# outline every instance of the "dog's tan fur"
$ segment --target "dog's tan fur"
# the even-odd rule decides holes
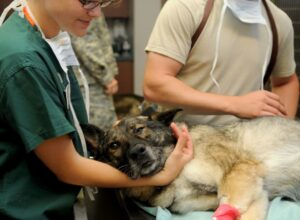
[[[183,213],[194,210],[213,210],[221,203],[229,204],[237,208],[241,213],[241,220],[265,220],[268,207],[268,199],[278,196],[285,196],[295,200],[300,200],[300,124],[295,121],[277,117],[266,117],[248,121],[240,122],[220,127],[201,125],[190,128],[190,132],[194,144],[195,152],[194,159],[187,164],[177,179],[167,186],[163,187],[143,187],[126,189],[127,195],[149,203],[154,206],[166,207],[175,212]],[[153,174],[147,173],[150,168],[146,162],[151,159],[164,161],[170,153],[174,146],[169,139],[167,146],[159,146],[159,143],[163,143],[169,131],[167,126],[171,121],[165,122],[166,128],[158,128],[149,126],[149,119],[142,117],[122,119],[114,129],[106,133],[100,148],[101,154],[106,155],[106,161],[123,170],[120,163],[128,153],[137,157],[139,152],[148,160],[138,157],[136,161],[132,161],[134,157],[128,159],[129,166],[124,171],[136,178],[142,175],[142,171],[147,175]],[[113,149],[107,146],[114,142],[121,144]],[[139,145],[138,151],[131,151],[132,147]],[[137,161],[142,161],[145,165],[138,165]],[[159,171],[161,166],[157,167],[154,173]],[[158,146],[163,150],[156,152]],[[152,119],[152,123],[161,123]]]

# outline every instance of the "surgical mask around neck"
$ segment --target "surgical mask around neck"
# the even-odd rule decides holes
[[[249,23],[266,24],[266,21],[263,15],[262,11],[262,7],[261,0],[224,0],[224,4],[231,10],[235,17],[236,17],[241,21],[245,23]]]
[[[225,15],[228,7],[238,19],[245,23],[256,24],[260,24],[264,25],[269,41],[268,47],[266,52],[265,57],[264,63],[262,67],[261,80],[261,89],[264,89],[264,85],[263,80],[270,58],[272,50],[272,34],[270,28],[269,28],[265,19],[262,14],[261,0],[224,0],[223,6],[221,10],[220,19],[217,30],[216,39],[215,55],[210,73],[210,77],[213,82],[218,89],[218,92],[221,92],[221,85],[214,76],[214,72],[219,58],[219,53],[221,36],[222,28],[224,21]],[[246,5],[253,7],[246,9],[250,11],[246,12],[240,10],[245,7],[246,7]],[[231,8],[239,9],[234,12]],[[244,2],[250,3],[248,4]],[[247,12],[251,11],[250,13]]]
[[[33,20],[35,25],[39,30],[44,40],[48,43],[59,62],[62,69],[66,72],[68,71],[67,67],[70,66],[79,66],[79,63],[75,54],[74,50],[73,50],[70,37],[68,33],[64,31],[60,31],[57,35],[52,38],[47,38],[44,34],[33,14],[28,6],[26,6],[26,10],[31,19]]]
[[[49,38],[44,38],[44,39],[49,45],[56,56],[61,66],[66,73],[67,71],[67,67],[70,66],[79,66],[79,63],[76,56],[71,44],[71,40],[69,35],[67,32],[61,31],[60,30],[59,34],[52,38],[48,39]]]

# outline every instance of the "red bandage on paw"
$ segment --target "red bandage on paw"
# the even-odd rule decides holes
[[[226,204],[223,204],[218,207],[213,216],[213,220],[236,220],[240,215],[239,211],[235,208],[231,206]]]

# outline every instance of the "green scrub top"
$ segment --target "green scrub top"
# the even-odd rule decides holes
[[[0,159],[0,219],[25,219],[29,220],[58,219],[74,219],[72,206],[81,187],[66,184],[58,180],[54,174],[37,158],[33,151],[38,145],[48,139],[67,134],[71,136],[78,152],[82,155],[82,149],[78,135],[74,128],[71,113],[68,109],[64,91],[67,84],[66,77],[49,45],[43,40],[37,28],[30,25],[27,20],[14,13],[9,18],[0,29]],[[87,117],[82,96],[76,78],[70,68],[68,72],[71,84],[71,99],[80,123],[87,124]]]

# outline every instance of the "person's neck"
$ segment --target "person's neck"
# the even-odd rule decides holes
[[[42,31],[46,38],[51,38],[55,36],[59,33],[60,29],[60,28],[56,22],[47,14],[47,12],[42,4],[43,1],[38,1],[32,2],[34,1],[28,1],[28,6],[35,19]]]

